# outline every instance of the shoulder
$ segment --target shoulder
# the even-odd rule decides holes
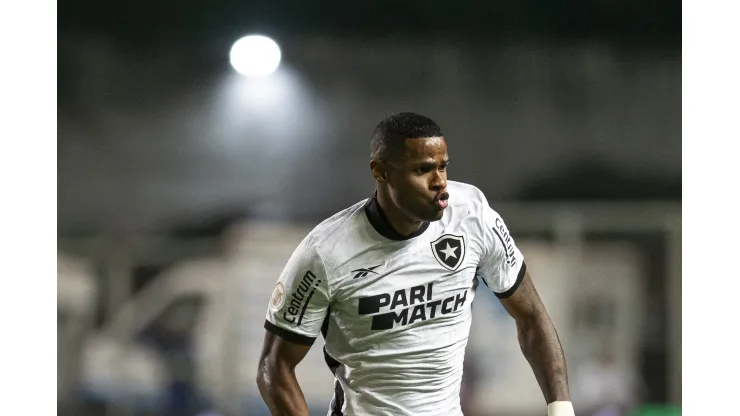
[[[334,252],[333,248],[341,241],[347,242],[352,240],[353,236],[358,236],[357,230],[360,224],[359,215],[364,214],[364,208],[367,198],[337,213],[326,219],[314,227],[309,233],[306,238],[309,246],[311,246],[313,251],[325,261],[332,256]]]
[[[488,202],[483,192],[474,185],[461,182],[449,181],[447,188],[450,195],[450,204],[455,210],[466,211],[472,215],[480,215],[485,208],[489,208]]]
[[[448,191],[450,195],[451,206],[450,221],[457,221],[462,224],[468,224],[469,230],[486,235],[490,230],[495,228],[499,229],[503,232],[508,233],[500,214],[490,206],[485,194],[478,188],[473,185],[459,182],[448,181]]]

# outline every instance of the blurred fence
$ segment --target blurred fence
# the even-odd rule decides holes
[[[254,383],[257,361],[264,333],[263,324],[268,298],[288,256],[312,226],[304,224],[250,222],[235,224],[220,236],[189,238],[154,235],[58,239],[58,388],[61,414],[140,415],[187,415],[215,411],[225,415],[267,415]],[[559,332],[567,355],[573,400],[585,415],[603,405],[620,404],[632,409],[643,403],[681,403],[681,205],[665,203],[505,203],[492,205],[503,216],[527,259],[528,266]],[[543,401],[536,382],[518,347],[514,324],[492,295],[483,292],[477,298],[467,357],[466,385],[472,393],[466,407],[471,414],[542,415]],[[296,371],[313,414],[325,414],[334,388],[318,344]]]

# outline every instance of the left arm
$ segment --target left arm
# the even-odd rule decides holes
[[[523,353],[530,365],[546,400],[549,416],[573,416],[574,412],[569,393],[565,358],[557,333],[528,273],[523,254],[518,248],[503,220],[488,204],[484,196],[480,192],[481,208],[480,216],[481,224],[479,239],[482,243],[482,250],[477,273],[489,289],[500,299],[503,306],[516,322],[519,342]]]
[[[516,322],[519,344],[524,355],[532,369],[547,403],[570,401],[565,357],[558,335],[527,271],[525,271],[524,277],[520,285],[511,296],[501,299],[501,303]]]

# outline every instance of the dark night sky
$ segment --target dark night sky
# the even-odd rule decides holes
[[[345,36],[373,36],[396,35],[438,37],[455,37],[477,39],[493,36],[542,36],[554,38],[597,38],[639,46],[658,43],[680,44],[681,22],[680,2],[667,1],[615,0],[584,1],[580,0],[535,0],[514,2],[469,0],[456,2],[423,0],[356,2],[326,0],[306,2],[301,0],[259,1],[214,0],[206,2],[194,2],[167,0],[154,1],[135,0],[103,2],[88,0],[67,0],[59,4],[59,29],[60,33],[77,31],[109,34],[123,41],[140,43],[155,40],[212,39],[230,37],[248,27],[280,34],[311,34]]]
[[[393,1],[353,2],[334,0],[281,2],[220,0],[205,2],[123,0],[119,1],[67,0],[58,4],[59,206],[58,216],[61,229],[147,228],[162,225],[162,219],[209,216],[215,211],[264,204],[258,211],[273,212],[276,207],[291,207],[288,217],[319,219],[366,194],[365,135],[379,117],[397,106],[433,111],[461,142],[454,148],[470,162],[456,164],[457,180],[476,179],[494,198],[544,199],[680,199],[680,162],[680,80],[681,8],[679,2],[627,0],[458,1]],[[217,86],[229,75],[228,46],[247,32],[266,32],[282,43],[285,61],[305,85],[303,108],[327,113],[318,126],[275,132],[270,130],[299,122],[275,123],[244,113],[239,120],[270,125],[238,132],[231,143],[208,127],[229,125],[215,119]],[[500,149],[489,144],[487,152],[505,162],[484,176],[477,136],[491,131],[502,140]],[[290,146],[277,157],[265,143],[297,135],[312,137]],[[325,187],[320,193],[294,179],[298,177]],[[512,183],[520,173],[538,178],[533,182]],[[661,169],[650,177],[633,167]],[[528,155],[527,163],[515,162],[516,155]],[[280,109],[288,117],[304,114]],[[335,178],[340,169],[347,183]]]

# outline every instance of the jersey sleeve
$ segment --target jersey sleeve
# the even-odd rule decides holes
[[[497,297],[502,299],[511,296],[516,290],[523,279],[526,271],[526,267],[522,253],[520,252],[500,215],[490,207],[484,198],[482,210],[483,253],[476,272],[486,285]]]
[[[330,301],[326,271],[322,260],[311,238],[307,237],[294,251],[283,270],[273,291],[269,302],[265,325],[265,329],[289,341],[305,345],[312,345],[320,332],[323,321],[326,316]]]

